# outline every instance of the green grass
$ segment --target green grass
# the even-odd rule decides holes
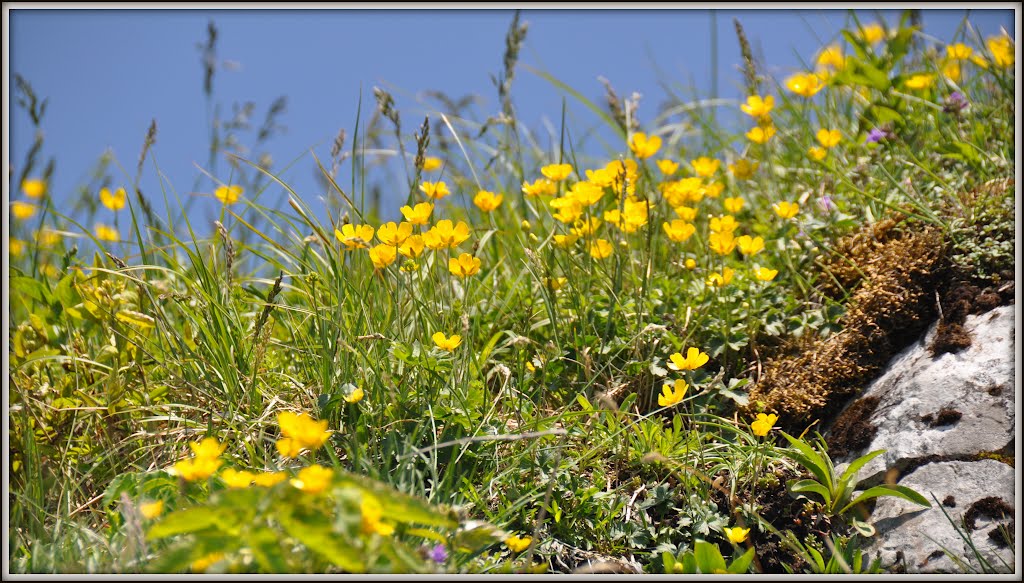
[[[825,336],[841,329],[844,298],[827,298],[817,287],[831,275],[821,267],[841,237],[891,215],[942,228],[957,248],[987,255],[986,270],[999,263],[1004,243],[971,240],[973,213],[995,212],[968,195],[1013,174],[1013,67],[994,62],[1005,54],[984,39],[962,38],[988,66],[964,60],[958,81],[942,76],[946,48],[921,50],[923,33],[902,23],[874,45],[844,32],[845,63],[814,96],[797,95],[781,80],[748,71],[775,100],[768,143],[752,144],[743,134],[757,123],[735,104],[674,103],[654,127],[633,128],[636,111],[628,100],[607,111],[542,71],[547,79],[621,135],[607,159],[589,159],[577,151],[564,109],[556,148],[548,150],[514,115],[514,71],[525,28],[511,26],[498,95],[506,120],[475,121],[458,105],[436,112],[410,135],[386,92],[376,91],[377,114],[358,113],[349,144],[341,134],[329,161],[316,161],[328,208],[316,208],[280,178],[282,171],[231,151],[228,137],[211,133],[211,178],[244,188],[240,200],[221,205],[217,224],[197,224],[167,176],[159,194],[136,190],[143,172],[160,173],[150,134],[135,174],[104,158],[70,214],[62,215],[47,193],[29,201],[39,206],[30,218],[11,217],[10,548],[13,572],[494,572],[571,569],[584,559],[632,557],[645,572],[692,572],[728,564],[747,572],[764,572],[788,557],[810,558],[797,569],[835,571],[861,564],[856,532],[836,514],[821,537],[761,517],[763,507],[801,473],[791,446],[757,427],[746,392],[764,358],[785,352],[800,336]],[[345,221],[374,227],[398,217],[398,207],[381,207],[372,146],[401,152],[403,202],[425,202],[421,182],[444,180],[453,194],[437,201],[422,235],[442,218],[470,227],[466,241],[376,268],[363,242],[336,237]],[[288,410],[328,422],[328,442],[291,460],[279,454],[279,415]],[[173,469],[204,436],[226,445],[217,473],[188,482]],[[128,204],[116,212],[117,242],[99,239],[93,226],[112,212],[98,204],[98,188],[125,186]],[[714,235],[728,200],[737,205],[735,236],[759,237],[764,247],[748,256]],[[225,468],[286,472],[287,479],[271,487],[225,488]],[[558,162],[574,168],[552,196],[527,196],[522,188]],[[49,178],[53,164],[38,172],[46,145],[40,142],[11,181],[15,193],[25,178]],[[839,129],[843,138],[819,161],[808,155],[819,129]],[[639,158],[627,143],[639,132],[664,138],[656,155]],[[331,485],[321,491],[297,472],[313,463],[332,469]],[[710,358],[693,370],[676,370],[671,357],[693,347]],[[464,253],[480,260],[479,272],[458,278],[448,264]],[[19,83],[26,110],[40,129],[46,122],[28,83]],[[499,208],[484,213],[471,202],[479,189],[504,194]],[[681,379],[689,385],[683,400],[660,405],[663,386]],[[721,162],[711,177],[696,177],[691,161],[703,155]],[[693,234],[674,242],[663,225],[683,215]],[[583,182],[597,185],[590,203],[553,208],[551,200],[584,200]],[[438,348],[430,338],[436,331],[462,338],[453,350]],[[750,527],[746,542],[730,543],[725,528]],[[139,505],[160,499],[161,516],[145,518]],[[918,73],[933,75],[929,87],[913,89],[906,82]],[[970,107],[954,111],[948,105],[953,90],[965,95]],[[759,165],[748,177],[732,171],[742,159]],[[800,204],[793,217],[775,212],[782,201]],[[257,152],[272,135],[269,130],[251,138]],[[63,233],[49,242],[34,235],[43,228]],[[758,266],[778,272],[766,282],[755,276]],[[439,543],[447,550],[443,562],[427,555]],[[350,184],[338,184],[339,168],[349,165]],[[874,144],[865,139],[880,128],[889,136]],[[423,167],[430,156],[442,159],[441,170]],[[656,161],[680,164],[669,177]],[[529,547],[517,548],[511,536],[529,537]],[[263,204],[280,192],[289,204]],[[267,129],[282,108],[269,108]]]

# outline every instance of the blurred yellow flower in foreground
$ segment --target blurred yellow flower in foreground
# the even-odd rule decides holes
[[[114,211],[124,208],[126,201],[126,192],[124,188],[119,188],[112,192],[107,188],[105,187],[100,189],[99,194],[101,203],[107,208]]]
[[[532,538],[528,536],[526,537],[521,537],[514,535],[505,539],[505,544],[513,553],[520,553],[528,549],[532,542]]]
[[[45,180],[34,178],[30,178],[23,181],[21,187],[24,194],[30,198],[36,199],[37,198],[41,198],[46,192],[47,188],[47,184]]]
[[[164,504],[163,499],[151,502],[143,503],[139,505],[139,510],[144,519],[151,520],[161,515],[164,509]]]
[[[297,477],[291,480],[291,484],[298,489],[309,494],[316,494],[322,492],[329,486],[333,476],[333,471],[316,464],[299,470]]]
[[[774,212],[780,217],[784,219],[788,219],[797,215],[799,211],[799,204],[786,201],[782,201],[773,205]]]
[[[554,182],[558,182],[567,178],[572,171],[572,166],[569,164],[551,164],[541,168],[541,173],[548,179]]]
[[[823,128],[816,133],[816,140],[825,148],[831,148],[839,144],[842,138],[842,133],[838,130],[830,130]]]
[[[97,238],[102,241],[115,242],[120,239],[118,229],[99,223],[94,226],[94,232]]]
[[[230,185],[226,186],[220,186],[215,190],[214,195],[222,204],[232,204],[238,201],[238,200],[244,192],[243,186],[235,185]],[[123,188],[118,191],[123,193]]]
[[[774,106],[774,97],[770,95],[763,97],[756,95],[752,95],[747,97],[746,103],[740,105],[741,110],[748,115],[756,119],[759,119],[767,116]]]
[[[491,212],[499,207],[503,200],[503,195],[484,190],[480,190],[474,197],[473,202],[482,212]]]
[[[30,218],[35,215],[38,208],[36,205],[21,201],[14,201],[10,203],[11,214],[13,214],[14,218],[22,220]]]
[[[434,199],[440,199],[451,194],[445,182],[441,181],[438,182],[424,181],[419,188],[427,197]]]
[[[637,132],[632,135],[629,141],[629,147],[638,158],[645,159],[650,157],[657,153],[662,144],[662,139],[656,135],[649,137],[644,132]]]
[[[790,91],[804,97],[812,97],[820,91],[824,86],[821,81],[820,77],[813,73],[800,73],[791,76],[785,80],[785,85]]]

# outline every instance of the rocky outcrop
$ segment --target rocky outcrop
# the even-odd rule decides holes
[[[860,470],[861,489],[884,481],[912,487],[930,499],[952,503],[926,509],[896,498],[880,498],[871,519],[878,531],[868,550],[879,553],[886,568],[900,561],[908,572],[961,572],[966,570],[945,555],[942,546],[961,560],[972,561],[976,570],[981,564],[951,523],[950,519],[964,530],[961,521],[972,511],[992,524],[975,521],[974,544],[993,567],[1004,569],[1000,556],[1012,567],[1012,549],[1000,548],[996,524],[1009,525],[1013,510],[1007,519],[996,518],[978,508],[1014,509],[1014,476],[1013,461],[1015,426],[1014,364],[1015,360],[1014,308],[1011,304],[966,319],[963,328],[971,343],[957,352],[933,356],[930,348],[939,326],[934,324],[925,336],[893,359],[884,373],[838,416],[827,437],[836,461],[848,462],[870,451],[886,450]]]

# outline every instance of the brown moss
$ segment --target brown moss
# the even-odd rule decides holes
[[[962,413],[959,411],[949,407],[944,407],[935,414],[934,420],[929,421],[929,424],[933,427],[951,425],[959,421],[962,417]]]
[[[996,527],[989,531],[988,537],[998,548],[1007,548],[1013,544],[1011,539],[1012,534],[1015,530],[1015,521],[1011,520],[1009,524],[1001,527]]]
[[[760,403],[767,411],[779,414],[781,427],[798,432],[816,419],[826,417],[877,376],[893,354],[918,338],[933,316],[937,283],[941,278],[944,243],[940,231],[929,227],[897,227],[898,221],[886,220],[865,228],[836,244],[840,257],[824,267],[835,279],[831,292],[839,294],[835,281],[844,289],[856,288],[848,302],[842,330],[829,338],[816,340],[808,349],[796,355],[784,355],[767,361],[760,379],[752,385],[749,405],[744,413],[751,414]]]
[[[1013,507],[999,497],[991,496],[975,501],[968,509],[965,513],[963,518],[965,526],[970,530],[978,530],[977,519],[983,516],[998,520],[1002,520],[1014,517],[1014,512]]]
[[[957,353],[966,348],[970,347],[973,341],[971,335],[963,328],[962,324],[953,322],[942,322],[938,326],[934,337],[929,349],[933,357],[936,357],[946,353]]]
[[[942,502],[943,506],[950,508],[954,508],[956,505],[955,498],[951,495],[947,495]]]
[[[830,454],[835,458],[841,458],[853,453],[859,452],[869,446],[877,433],[877,427],[870,423],[869,418],[878,406],[880,399],[873,396],[861,399],[853,403],[836,419],[828,433],[827,443]]]

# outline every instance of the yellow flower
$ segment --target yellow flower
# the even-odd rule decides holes
[[[724,530],[730,543],[739,544],[743,542],[747,539],[750,529],[748,528],[737,527],[733,528],[726,527]]]
[[[489,191],[481,190],[474,197],[473,202],[482,212],[492,212],[503,202],[503,195],[494,193]]]
[[[462,340],[461,336],[457,334],[452,334],[449,338],[442,332],[438,331],[433,334],[431,338],[435,345],[439,348],[448,352],[452,352],[460,345]]]
[[[658,402],[659,406],[666,407],[674,405],[682,401],[687,391],[688,387],[687,383],[682,379],[677,379],[672,388],[666,383],[663,387],[663,391],[658,397]]]
[[[942,66],[942,72],[944,77],[954,82],[959,82],[962,74],[960,63],[956,61],[949,61]]]
[[[369,256],[376,270],[384,269],[393,263],[397,257],[397,248],[390,245],[382,244],[369,249]]]
[[[382,506],[376,498],[365,491],[362,495],[361,506],[361,529],[364,534],[371,534],[375,533],[384,536],[388,536],[394,532],[394,527],[382,522],[383,512]]]
[[[740,197],[730,197],[723,200],[723,205],[726,211],[734,214],[739,213],[742,209],[744,205],[744,200]]]
[[[422,235],[412,235],[404,241],[402,245],[398,247],[398,252],[407,258],[414,259],[422,253],[425,247],[424,241]]]
[[[114,211],[122,209],[126,203],[126,192],[124,188],[118,188],[113,193],[107,188],[105,187],[100,189],[99,194],[101,203],[107,208]]]
[[[661,138],[655,135],[648,138],[647,134],[641,132],[637,132],[631,136],[629,143],[629,147],[638,158],[645,159],[650,157],[657,153],[661,146],[662,142]]]
[[[386,245],[397,247],[403,244],[412,234],[412,224],[408,222],[401,222],[399,225],[394,222],[389,222],[380,226],[377,232],[377,238]]]
[[[667,159],[663,159],[656,162],[659,169],[664,175],[669,176],[675,173],[678,169],[679,164],[671,160]]]
[[[788,219],[797,215],[799,211],[799,204],[786,201],[782,201],[773,205],[774,212],[780,217],[784,219]]]
[[[532,184],[525,181],[522,186],[522,192],[527,196],[535,197],[540,196],[550,196],[556,194],[558,190],[556,183],[544,178],[535,180]]]
[[[680,219],[677,219],[670,222],[663,222],[663,228],[670,240],[677,242],[684,242],[694,234],[696,229],[693,225]]]
[[[754,272],[757,279],[768,282],[773,280],[776,276],[778,274],[778,270],[762,267],[758,267]]]
[[[357,403],[363,399],[365,395],[364,389],[357,387],[350,393],[344,396],[344,400],[348,403],[353,404]]]
[[[227,444],[221,444],[215,437],[207,437],[199,442],[190,442],[189,446],[196,458],[205,459],[214,459],[219,457],[226,448]]]
[[[947,58],[953,60],[964,60],[969,58],[973,53],[973,49],[970,47],[962,43],[956,43],[946,46]]]
[[[589,181],[582,181],[574,184],[572,188],[565,195],[574,199],[582,206],[590,206],[600,201],[604,195],[604,188]]]
[[[748,235],[744,235],[737,238],[736,242],[742,254],[746,256],[754,255],[764,249],[764,241],[762,237],[756,237],[752,238]]]
[[[688,270],[692,270],[696,268],[696,262],[695,260],[691,258],[687,258],[684,265]]]
[[[841,141],[842,135],[839,130],[830,130],[823,128],[816,133],[816,140],[825,148],[831,148],[837,145]]]
[[[705,177],[709,177],[713,175],[718,171],[720,164],[720,160],[706,157],[700,157],[690,162],[698,176]]]
[[[565,196],[557,198],[551,200],[549,205],[557,211],[551,215],[557,220],[565,224],[573,223],[581,217],[583,212],[583,205],[575,198],[571,196]]]
[[[691,222],[695,220],[697,216],[698,212],[696,208],[685,206],[678,206],[673,208],[673,212],[674,211],[678,217],[684,221]]]
[[[764,127],[758,126],[753,128],[745,134],[750,141],[759,144],[766,144],[776,132],[775,126],[770,126]]]
[[[725,267],[721,274],[717,273],[710,273],[706,282],[708,286],[720,288],[730,283],[734,274],[734,270],[728,267]]]
[[[1014,65],[1015,61],[1015,55],[1014,42],[1006,35],[989,37],[986,41],[986,45],[992,54],[994,65],[1001,67],[1010,67]]]
[[[812,97],[820,91],[824,86],[818,76],[813,73],[800,73],[791,76],[785,80],[786,87],[792,92],[804,97]]]
[[[424,181],[419,188],[428,197],[434,199],[440,199],[451,194],[445,182],[441,181],[437,182]]]
[[[699,348],[693,347],[689,347],[685,359],[680,352],[675,353],[670,356],[670,361],[667,366],[671,369],[676,371],[695,370],[706,364],[709,360],[709,355],[703,352]]]
[[[554,235],[553,239],[557,247],[566,248],[571,246],[577,241],[579,237],[574,234],[569,234],[567,235]]]
[[[304,449],[301,443],[297,440],[290,438],[279,438],[275,444],[276,448],[281,456],[287,458],[295,458],[299,456]]]
[[[747,96],[747,102],[740,105],[741,110],[748,115],[756,119],[759,119],[767,116],[774,106],[774,97],[770,95],[763,97],[755,95]]]
[[[288,478],[286,472],[261,472],[254,475],[254,481],[255,485],[261,487],[272,487]]]
[[[228,185],[226,186],[221,186],[216,189],[213,195],[223,204],[232,204],[238,201],[238,200],[244,191],[242,186],[236,185]],[[119,189],[119,191],[123,191],[123,189]]]
[[[717,198],[721,193],[724,189],[725,185],[720,182],[712,182],[702,188],[702,193],[706,196],[710,198]]]
[[[14,218],[22,220],[30,218],[35,215],[38,207],[35,205],[21,201],[14,201],[10,203],[10,208]]]
[[[587,218],[589,219],[577,221],[571,231],[575,235],[579,237],[587,237],[594,234],[602,223],[601,219],[594,217]]]
[[[746,159],[739,159],[734,164],[730,164],[729,167],[730,172],[738,179],[750,179],[759,166],[759,162],[753,162],[753,163]]]
[[[713,217],[709,222],[709,227],[712,232],[725,232],[732,233],[739,226],[733,215],[725,215],[720,217]]]
[[[614,209],[605,212],[604,217],[605,221],[613,224],[625,233],[632,233],[648,223],[648,206],[646,201],[631,199],[625,200],[622,211]]]
[[[736,241],[731,231],[724,231],[722,232],[712,232],[709,236],[709,248],[713,251],[720,255],[729,255],[736,247]]]
[[[316,450],[325,444],[332,432],[328,428],[328,420],[315,420],[306,413],[298,414],[289,411],[285,411],[278,414],[277,419],[283,437],[292,439],[300,449]]]
[[[704,194],[703,189],[703,180],[699,177],[690,177],[679,180],[663,183],[659,186],[663,195],[671,207],[681,206],[687,202],[696,203],[703,199]]]
[[[118,229],[99,223],[94,226],[94,232],[97,238],[102,241],[115,242],[120,239]]]
[[[214,474],[223,462],[223,461],[217,458],[206,458],[196,457],[180,461],[174,464],[174,471],[185,480],[190,482],[205,479]]]
[[[558,277],[554,278],[550,277],[545,279],[545,286],[552,291],[556,291],[562,288],[567,282],[567,277]]]
[[[528,536],[526,537],[521,537],[514,535],[505,539],[504,543],[513,553],[520,553],[528,549],[532,542],[532,538]]]
[[[872,23],[862,27],[856,32],[857,36],[865,40],[867,44],[874,44],[885,38],[886,33],[884,28],[879,23]]]
[[[333,476],[333,470],[315,464],[299,471],[298,476],[290,481],[292,485],[302,491],[309,494],[316,494],[322,492],[329,486]]]
[[[769,433],[778,419],[778,416],[774,414],[767,415],[763,413],[758,413],[755,421],[751,423],[751,427],[755,435],[759,437],[763,437]]]
[[[336,238],[345,246],[346,250],[352,250],[368,247],[373,238],[375,230],[371,225],[358,225],[350,223],[345,223],[341,228],[334,231]]]
[[[47,187],[46,181],[38,178],[32,178],[23,180],[21,187],[23,192],[27,197],[35,199],[40,198],[46,193]]]
[[[221,477],[227,487],[234,489],[247,488],[251,485],[255,478],[255,474],[245,470],[240,471],[233,468],[229,468],[222,472]]]
[[[930,88],[934,83],[935,78],[934,75],[928,74],[916,74],[907,79],[904,84],[908,88],[918,90]]]
[[[593,258],[600,259],[604,259],[610,256],[614,250],[612,246],[606,239],[597,239],[590,244],[589,249],[589,253]]]
[[[434,206],[432,203],[424,202],[416,204],[414,208],[407,205],[401,207],[400,211],[408,222],[413,225],[427,225]]]
[[[468,225],[461,220],[455,225],[450,219],[442,219],[435,224],[430,230],[423,234],[423,239],[426,247],[433,249],[454,248],[469,238],[470,233]]]
[[[841,48],[838,44],[834,44],[825,48],[819,55],[817,59],[817,65],[820,67],[829,67],[836,70],[841,70],[845,68],[845,60]]]
[[[204,572],[214,564],[221,561],[225,558],[225,554],[222,552],[212,552],[192,562],[190,566],[192,571],[197,572]]]
[[[477,257],[475,257],[468,253],[463,253],[457,258],[449,258],[449,262],[448,266],[451,274],[463,278],[472,276],[479,272],[481,265],[481,260]]]
[[[570,164],[551,164],[541,168],[541,173],[548,179],[553,182],[558,182],[563,180],[569,176],[573,169]]]
[[[139,510],[144,519],[151,520],[161,515],[164,509],[164,500],[158,500],[153,502],[141,503],[139,506]]]
[[[437,169],[442,166],[443,162],[440,158],[434,157],[424,157],[423,163],[422,170],[427,171],[432,171]]]
[[[824,159],[827,155],[827,150],[823,148],[815,146],[816,147],[811,147],[808,151],[808,156],[815,160],[820,161]]]
[[[26,245],[24,241],[19,239],[9,238],[9,251],[10,255],[14,257],[18,257],[22,255],[24,251]]]

